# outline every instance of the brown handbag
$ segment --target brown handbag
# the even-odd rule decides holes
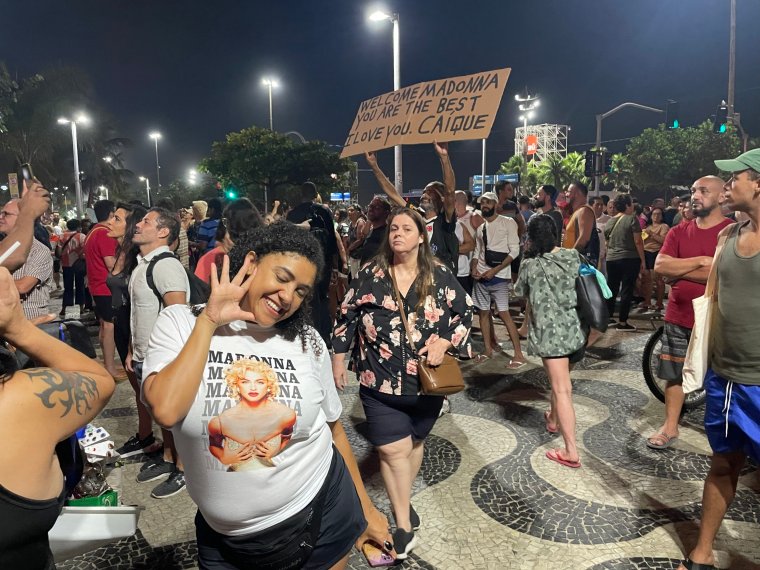
[[[418,359],[417,369],[421,390],[424,395],[446,396],[460,392],[465,388],[464,380],[457,359],[446,353],[441,364],[437,366],[431,366],[427,364],[424,356]],[[413,354],[417,356],[417,351],[411,335],[403,304],[392,269],[389,270],[392,281],[397,304],[399,308],[399,312],[406,331],[406,335]]]

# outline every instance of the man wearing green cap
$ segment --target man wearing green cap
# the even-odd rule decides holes
[[[732,160],[716,160],[715,164],[721,170],[732,174],[724,188],[726,204],[732,211],[745,213],[749,221],[726,227],[720,235],[726,242],[717,260],[718,299],[713,313],[714,321],[710,346],[709,368],[703,383],[707,394],[705,414],[705,431],[713,453],[710,469],[704,486],[702,516],[697,544],[680,567],[690,570],[703,570],[715,568],[712,546],[724,516],[735,495],[739,476],[747,456],[760,463],[760,342],[760,298],[757,294],[757,287],[760,282],[760,149],[753,149]]]

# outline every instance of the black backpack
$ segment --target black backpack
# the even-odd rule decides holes
[[[189,284],[189,296],[188,303],[191,305],[197,305],[206,303],[210,295],[210,285],[199,278],[189,270],[182,266],[188,278]],[[163,306],[163,300],[162,296],[156,287],[153,278],[153,271],[154,267],[160,260],[168,258],[174,258],[177,262],[181,264],[179,259],[173,252],[163,252],[150,260],[146,273],[146,279],[147,283],[159,301],[159,306]]]
[[[310,227],[309,231],[319,242],[322,248],[326,264],[326,267],[330,267],[331,258],[334,252],[331,246],[332,242],[329,235],[332,233],[334,238],[334,228],[328,228],[323,217],[322,217],[317,209],[321,206],[312,205],[310,214],[309,223]]]

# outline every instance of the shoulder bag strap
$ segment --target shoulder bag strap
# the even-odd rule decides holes
[[[390,274],[397,303],[399,312],[405,329],[408,342],[412,350],[413,355],[417,354],[416,348],[413,342],[405,312],[404,305],[396,281],[393,268],[389,266],[389,274]]]
[[[487,221],[486,223],[485,219],[482,225],[483,229],[483,239],[484,249],[487,249],[487,233],[486,229],[487,225]]]
[[[66,247],[71,241],[79,232],[74,232],[63,244],[60,249],[61,254],[62,254]]]
[[[610,237],[612,236],[614,232],[616,227],[625,215],[626,214],[622,214],[617,220],[610,231]]]
[[[707,282],[706,284],[705,297],[710,298],[717,297],[717,282],[718,278],[717,273],[718,263],[725,245],[728,239],[735,232],[733,227],[728,232],[719,238]],[[737,240],[741,227],[745,224],[733,224],[738,228],[737,232]]]

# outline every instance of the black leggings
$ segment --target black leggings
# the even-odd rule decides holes
[[[620,291],[620,302],[619,321],[627,322],[633,298],[634,289],[641,265],[640,259],[636,258],[628,258],[630,259],[612,260],[607,260],[607,266],[608,284],[612,292],[611,298],[607,301],[608,305],[608,311],[611,318],[613,316],[618,291]]]

